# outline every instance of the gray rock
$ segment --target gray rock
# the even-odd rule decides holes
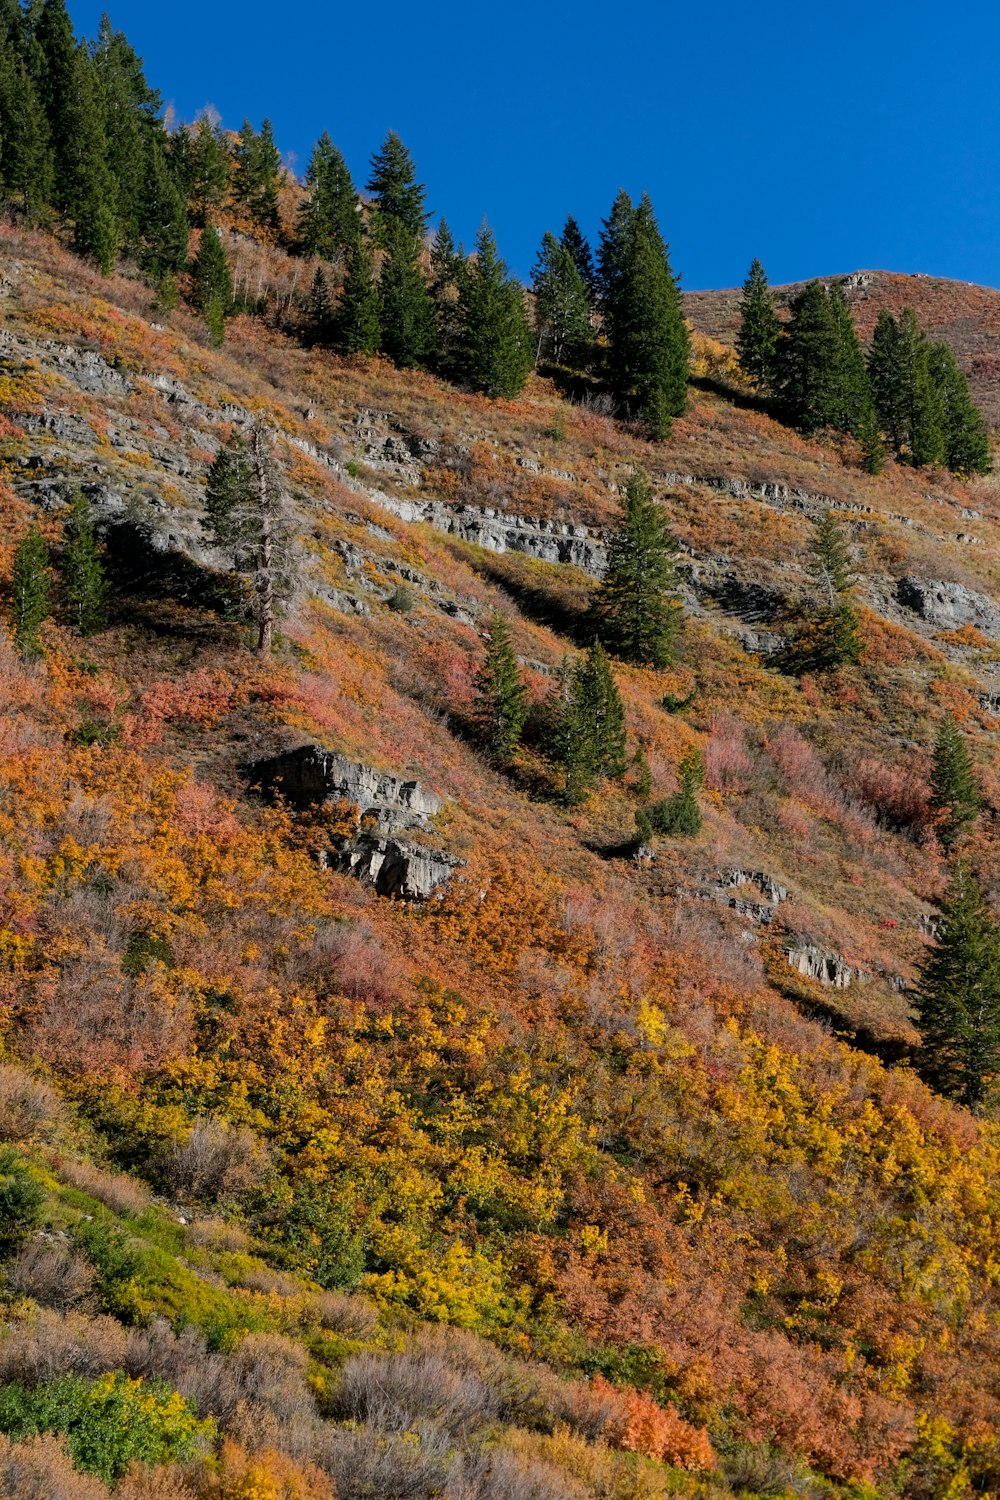
[[[266,795],[280,795],[298,808],[330,801],[342,801],[358,807],[360,817],[374,813],[381,832],[390,833],[406,828],[429,827],[429,820],[444,807],[443,799],[416,781],[403,780],[365,764],[351,761],[337,753],[313,744],[304,746],[256,764],[253,770],[253,780]]]
[[[407,900],[426,899],[450,880],[464,862],[446,851],[433,849],[394,837],[381,837],[376,834],[361,833],[338,850],[329,852],[326,861],[328,867],[354,876],[382,896]]]
[[[449,506],[437,501],[399,501],[377,492],[369,492],[369,497],[407,522],[425,522],[436,529],[497,553],[518,552],[546,562],[573,565],[594,577],[603,577],[607,562],[607,548],[601,536],[583,525],[557,520],[546,520],[469,505]]]
[[[854,982],[864,982],[871,977],[867,972],[850,966],[840,955],[824,953],[811,944],[787,950],[788,965],[804,977],[813,979],[824,985],[845,990]]]
[[[367,602],[343,590],[331,588],[321,592],[320,597],[340,613],[356,615],[363,618],[368,618],[371,614],[371,608]]]
[[[900,603],[912,610],[929,623],[943,629],[956,629],[966,625],[974,626],[992,637],[1000,638],[1000,607],[990,598],[961,584],[946,581],[922,579],[909,576],[901,579],[897,586],[897,597]]]
[[[740,889],[748,885],[754,886],[773,906],[788,900],[788,889],[780,884],[771,876],[764,872],[732,868],[719,873],[719,886],[724,889]]]

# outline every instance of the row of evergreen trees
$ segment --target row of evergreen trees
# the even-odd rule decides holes
[[[763,265],[755,259],[743,287],[737,348],[743,372],[760,392],[772,400],[779,415],[808,435],[827,427],[860,440],[867,469],[874,474],[881,470],[886,444],[902,462],[914,465],[942,465],[960,473],[986,473],[992,467],[986,426],[969,393],[967,382],[946,343],[929,341],[911,308],[897,318],[883,309],[866,358],[841,286],[811,282],[791,300],[788,323],[781,323]]]

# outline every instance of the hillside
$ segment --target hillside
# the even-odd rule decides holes
[[[234,318],[220,349],[183,305],[166,314],[139,279],[99,276],[45,235],[2,228],[3,556],[34,517],[58,550],[68,499],[80,485],[101,530],[112,587],[109,627],[83,641],[58,620],[45,623],[42,660],[24,662],[2,636],[0,973],[6,1061],[0,1069],[0,1128],[42,1194],[30,1238],[8,1254],[2,1382],[158,1378],[187,1402],[184,1434],[128,1456],[166,1460],[208,1446],[219,1459],[121,1481],[118,1494],[640,1497],[744,1492],[962,1494],[991,1489],[1000,1470],[996,1260],[1000,1133],[931,1093],[912,1072],[911,986],[947,877],[928,805],[929,749],[946,710],[967,732],[988,803],[974,849],[993,872],[1000,622],[997,483],[902,469],[867,477],[849,451],[813,443],[713,392],[696,392],[667,444],[653,444],[534,376],[521,400],[490,402],[422,374],[306,349],[252,317]],[[490,615],[505,614],[536,706],[585,626],[620,485],[643,463],[683,549],[686,632],[675,669],[618,668],[632,750],[642,746],[660,798],[692,746],[705,754],[704,828],[695,839],[657,839],[652,860],[632,858],[635,775],[567,809],[537,733],[505,775],[478,753],[468,715]],[[221,442],[258,416],[276,432],[300,541],[301,577],[271,660],[255,657],[200,525],[207,469]],[[788,676],[774,654],[810,593],[809,539],[827,507],[849,535],[865,629],[862,662],[829,674]],[[377,819],[411,851],[389,897],[332,858],[372,785]],[[9,1493],[98,1494],[47,1439],[0,1453]],[[337,755],[325,808],[299,807],[286,761],[287,807],[265,799],[267,759],[312,744]]]
[[[1000,330],[1000,290],[937,277],[864,270],[822,278],[826,283],[842,286],[861,338],[868,341],[883,308],[897,316],[907,307],[912,307],[930,338],[943,340],[950,346],[969,381],[971,393],[993,429],[1000,426],[1000,389],[996,345]],[[714,291],[695,291],[684,293],[684,311],[695,329],[712,338],[731,345],[739,325],[740,288]],[[777,305],[784,310],[805,282],[774,287]]]

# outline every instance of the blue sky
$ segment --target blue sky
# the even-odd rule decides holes
[[[148,76],[184,119],[211,102],[229,127],[271,115],[279,146],[304,170],[313,141],[328,128],[360,183],[384,131],[395,128],[413,152],[433,210],[446,215],[456,236],[469,243],[486,215],[510,265],[527,277],[542,233],[573,212],[594,240],[618,188],[650,192],[686,289],[737,284],[756,253],[776,282],[863,268],[918,271],[1000,286],[1000,95],[994,77],[1000,39],[1000,7],[988,0],[872,0],[868,5],[827,7],[789,0],[691,5],[510,0],[498,5],[301,0],[284,6],[252,0],[68,0],[77,31],[93,36],[104,8],[145,58]]]

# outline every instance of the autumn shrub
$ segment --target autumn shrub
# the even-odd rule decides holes
[[[227,1363],[237,1382],[241,1399],[269,1412],[280,1422],[315,1414],[315,1400],[307,1378],[308,1353],[303,1345],[278,1334],[261,1333],[247,1335],[227,1356]]]
[[[716,1467],[716,1459],[707,1433],[686,1421],[671,1407],[664,1407],[647,1394],[638,1390],[614,1386],[599,1374],[588,1384],[567,1385],[559,1417],[592,1439],[601,1438],[616,1447],[683,1468],[699,1471],[710,1471]]]
[[[251,1131],[232,1126],[222,1118],[205,1116],[196,1119],[186,1139],[171,1146],[163,1162],[161,1171],[165,1186],[169,1192],[201,1200],[231,1198],[259,1185],[266,1171],[267,1161],[263,1148]]]
[[[931,793],[926,778],[915,771],[889,765],[869,758],[861,761],[847,772],[844,781],[849,794],[856,796],[872,810],[881,825],[892,830],[907,832],[915,836],[926,836],[933,826],[935,815],[930,803]]]
[[[79,1312],[60,1313],[53,1310],[39,1309],[26,1318],[8,1323],[0,1329],[0,1383],[20,1382],[29,1386],[70,1374],[94,1377],[125,1366],[127,1336],[124,1328],[116,1319],[103,1315],[88,1317]]]
[[[65,1245],[37,1239],[24,1246],[6,1266],[3,1273],[8,1290],[19,1296],[30,1298],[42,1305],[61,1311],[85,1307],[94,1301],[95,1276],[93,1269],[84,1259],[71,1253]]]
[[[328,1426],[316,1437],[315,1462],[333,1479],[338,1500],[372,1500],[376,1496],[392,1496],[394,1500],[433,1500],[445,1493],[458,1464],[447,1437],[431,1428],[410,1431],[385,1433],[369,1428],[353,1429]]]
[[[190,1475],[190,1493],[200,1500],[336,1500],[332,1481],[311,1463],[295,1460],[272,1447],[250,1454],[233,1441],[225,1440],[216,1463],[204,1466]]]
[[[14,1443],[6,1436],[0,1434],[0,1500],[108,1500],[109,1490],[95,1475],[80,1472],[75,1466],[63,1439],[51,1434],[42,1434]]]
[[[319,1324],[322,1328],[341,1334],[347,1338],[362,1339],[369,1337],[378,1325],[378,1310],[365,1298],[355,1294],[327,1291],[309,1297],[304,1306],[303,1315]]]
[[[41,1220],[44,1195],[23,1158],[9,1146],[0,1148],[0,1258],[12,1254],[37,1226]]]
[[[725,793],[739,790],[746,786],[753,771],[753,761],[747,743],[746,726],[732,715],[720,715],[711,722],[708,742],[704,749],[705,785],[710,789]]]
[[[314,938],[308,958],[308,966],[323,989],[362,1001],[376,1009],[390,1007],[398,1000],[404,968],[399,957],[373,929],[369,921],[362,919],[355,922],[339,922],[323,926]]]
[[[137,1216],[145,1212],[153,1199],[148,1188],[136,1178],[122,1174],[109,1173],[88,1162],[60,1156],[56,1162],[56,1170],[63,1181],[102,1203],[113,1212],[120,1215]]]
[[[63,1120],[63,1107],[54,1089],[44,1081],[34,1078],[24,1070],[12,1064],[0,1064],[0,1141],[25,1142],[50,1139]]]
[[[589,1485],[551,1464],[528,1457],[520,1453],[500,1450],[467,1455],[461,1461],[455,1492],[480,1500],[589,1500],[595,1491]]]
[[[456,1369],[440,1355],[432,1352],[383,1354],[365,1353],[352,1356],[343,1365],[334,1398],[334,1413],[342,1419],[360,1421],[385,1431],[406,1432],[421,1420],[433,1420],[450,1433],[462,1432],[496,1414],[498,1405],[495,1396],[474,1372]]]

